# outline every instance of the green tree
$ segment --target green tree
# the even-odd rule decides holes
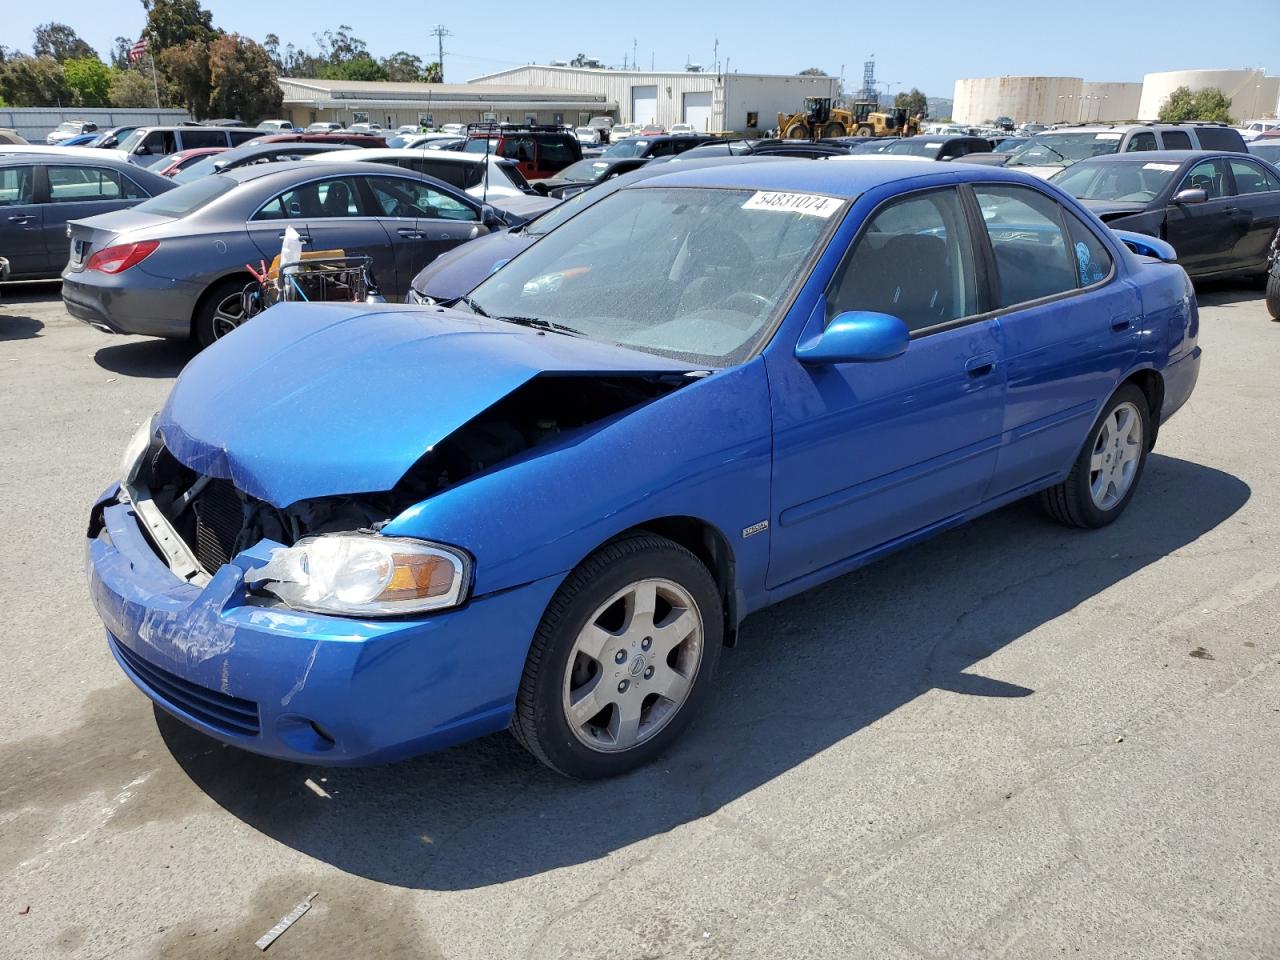
[[[825,77],[829,75],[826,72],[816,67],[810,67],[799,72],[798,76],[806,76]]]
[[[324,74],[327,78],[354,81],[381,81],[387,79],[386,71],[370,55],[363,54],[346,60],[335,66],[331,66]]]
[[[906,109],[908,116],[914,117],[919,114],[928,115],[928,101],[926,95],[917,88],[913,88],[909,91],[899,92],[894,99],[894,109]]]
[[[1231,122],[1230,114],[1231,100],[1218,88],[1208,88],[1193,92],[1189,87],[1181,86],[1173,91],[1161,106],[1157,119],[1166,122],[1201,121]]]
[[[150,76],[137,69],[114,70],[111,79],[109,89],[109,98],[111,105],[124,108],[131,107],[156,107],[155,89]]]
[[[423,82],[430,83],[443,83],[442,65],[438,62],[430,62],[424,67],[421,78]]]
[[[131,65],[129,57],[134,41],[127,37],[118,36],[114,39],[110,55],[110,63],[112,67],[119,70],[128,69]]]
[[[111,69],[94,56],[67,60],[63,65],[64,74],[67,84],[75,91],[78,105],[94,107],[106,106],[108,103],[111,79]]]
[[[176,46],[169,47],[159,54],[159,64],[161,73],[173,87],[177,100],[185,106],[197,120],[210,117],[210,97],[212,90],[209,61],[209,43],[193,39]]]
[[[212,13],[201,6],[198,0],[141,0],[147,13],[146,35],[149,39],[152,55],[159,55],[172,47],[177,47],[192,41],[207,43],[219,33],[212,27]]]
[[[29,106],[69,106],[75,102],[75,92],[67,83],[62,65],[50,56],[35,57],[24,54],[19,54],[6,61],[0,73],[0,95],[10,104],[16,107]]]
[[[97,52],[68,25],[56,22],[49,22],[35,27],[33,52],[36,57],[49,56],[61,63],[70,59],[97,58]]]
[[[415,82],[421,80],[423,72],[423,64],[421,58],[405,51],[399,51],[381,61],[381,66],[387,80],[398,82]]]
[[[326,60],[332,66],[337,67],[350,60],[362,57],[371,59],[365,42],[353,35],[351,26],[343,24],[338,27],[337,31],[328,31],[313,35],[319,49],[321,59]]]
[[[211,87],[209,99],[211,111],[222,117],[235,117],[254,125],[265,117],[279,115],[282,104],[282,92],[277,82],[278,75],[267,50],[254,41],[236,34],[224,34],[208,44],[208,65]]]

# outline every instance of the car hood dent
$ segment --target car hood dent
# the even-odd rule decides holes
[[[158,428],[170,453],[196,473],[232,480],[242,491],[280,507],[315,497],[389,490],[424,453],[479,413],[539,374],[655,373],[697,370],[695,366],[590,340],[537,331],[460,312],[417,308],[311,304],[280,304],[196,357],[181,374],[160,416]]]

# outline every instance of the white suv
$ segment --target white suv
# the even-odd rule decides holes
[[[1143,151],[1204,149],[1245,153],[1247,149],[1239,131],[1224,124],[1206,123],[1184,123],[1172,124],[1149,123],[1125,125],[1095,125],[1054,129],[1040,133],[1011,152],[1005,167],[1047,178],[1078,161],[1108,154]]]

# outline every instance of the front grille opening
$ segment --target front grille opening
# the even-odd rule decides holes
[[[261,730],[257,703],[196,684],[149,662],[112,636],[111,643],[114,651],[139,682],[157,699],[217,730],[234,736],[257,736]]]

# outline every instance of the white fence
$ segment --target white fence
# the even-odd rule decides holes
[[[0,127],[11,128],[33,144],[43,144],[47,134],[65,120],[86,120],[96,123],[100,129],[128,125],[175,125],[191,118],[186,111],[178,109],[110,108],[77,108],[30,107],[26,108],[0,108]]]

